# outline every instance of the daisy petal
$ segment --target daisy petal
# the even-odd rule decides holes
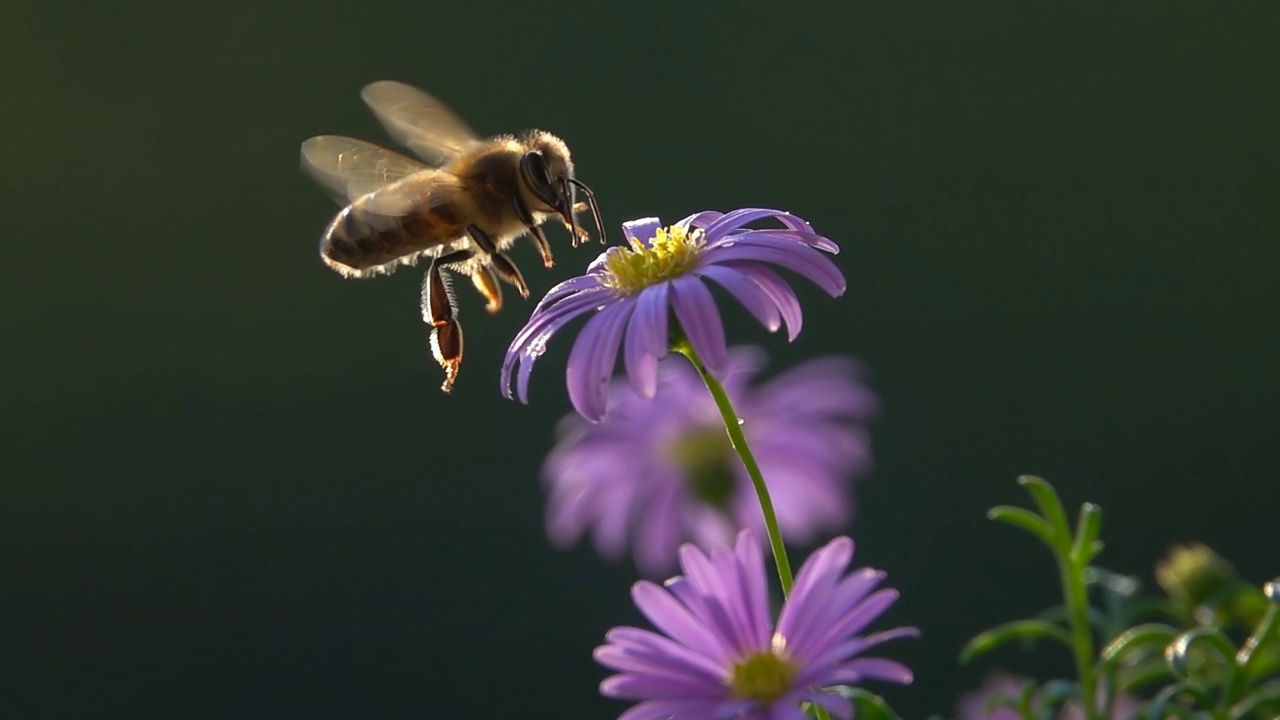
[[[829,239],[815,233],[796,230],[770,229],[760,229],[758,230],[747,230],[725,236],[717,240],[714,244],[718,246],[730,245],[741,240],[747,240],[770,239],[778,241],[796,243],[831,254],[839,254],[839,246]]]
[[[634,308],[632,304],[620,304],[606,308],[593,317],[581,331],[570,353],[566,368],[566,381],[571,402],[583,417],[594,422],[604,419],[608,382],[613,370],[622,334]]]
[[[835,672],[833,680],[839,683],[860,683],[866,680],[876,680],[901,684],[910,684],[913,679],[913,672],[902,664],[891,660],[879,658],[857,658],[839,666]]]
[[[793,227],[787,220],[799,220],[800,226],[792,229],[812,231],[807,223],[783,211],[760,208],[745,208],[732,211],[706,226],[705,230],[709,243],[725,235],[754,221],[769,218],[778,219],[789,227]]]
[[[781,327],[782,319],[778,307],[764,291],[752,280],[740,271],[732,267],[724,265],[711,265],[697,271],[699,275],[712,279],[732,295],[770,332],[775,332]]]
[[[522,383],[523,388],[518,396],[521,402],[527,402],[527,375],[533,363],[545,350],[545,341],[553,334],[577,317],[612,301],[613,297],[606,289],[573,295],[554,305],[541,314],[535,314],[527,325],[516,335],[506,353],[500,375],[500,388],[505,398],[512,399],[511,383],[512,375],[522,363],[529,366],[522,372],[526,376]]]
[[[691,227],[704,229],[711,223],[724,216],[724,213],[717,211],[705,211],[685,217],[674,225],[687,228]]]
[[[706,634],[704,625],[690,612],[688,607],[679,602],[670,592],[650,582],[640,581],[633,586],[632,597],[638,609],[659,629],[675,640],[707,655],[717,655],[725,649]]]
[[[704,697],[708,699],[714,699],[723,693],[723,688],[712,682],[702,682],[686,678],[650,676],[634,674],[620,674],[609,677],[600,684],[601,694],[609,697],[629,699],[688,699],[692,697]]]
[[[737,269],[744,275],[754,281],[778,309],[782,319],[787,328],[788,341],[794,341],[802,328],[803,318],[799,301],[790,285],[778,274],[764,265],[745,263],[724,263],[725,266]]]
[[[669,344],[668,323],[668,283],[663,282],[641,291],[635,302],[635,309],[627,328],[624,356],[628,377],[635,392],[643,398],[651,399],[657,390],[657,360],[667,354]]]
[[[534,314],[545,309],[564,297],[586,291],[601,288],[600,277],[595,275],[586,275],[569,279],[556,285],[539,301],[534,310]]]
[[[641,703],[629,709],[619,716],[618,720],[671,720],[675,718],[710,718],[714,720],[725,720],[719,718],[715,718],[710,714],[716,705],[704,700],[653,700]]]
[[[713,297],[705,285],[695,277],[683,277],[671,282],[670,292],[672,304],[675,314],[688,341],[712,375],[718,377],[724,373],[727,356],[727,346],[722,321]]]
[[[776,241],[751,240],[709,249],[704,256],[706,262],[724,262],[741,261],[774,264],[791,270],[810,280],[833,297],[843,294],[846,288],[846,281],[834,263],[820,252],[808,247],[798,245],[787,247]]]
[[[634,220],[622,224],[623,232],[625,237],[630,241],[634,243],[645,243],[654,238],[661,225],[659,218],[653,217]]]

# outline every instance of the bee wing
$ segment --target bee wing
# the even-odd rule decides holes
[[[361,198],[359,204],[362,212],[367,215],[377,215],[392,219],[399,218],[434,207],[448,204],[457,199],[464,187],[459,177],[445,170],[424,168],[414,174],[400,179],[393,183],[372,191]]]
[[[378,81],[364,87],[361,94],[363,99],[391,136],[426,161],[434,165],[440,165],[479,139],[474,131],[442,102],[417,88],[395,81]]]
[[[426,165],[388,149],[357,139],[333,135],[312,137],[301,144],[301,163],[304,171],[326,189],[339,204],[345,205],[363,196],[428,169]]]

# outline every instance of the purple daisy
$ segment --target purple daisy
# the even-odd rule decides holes
[[[851,701],[828,688],[871,680],[910,684],[913,674],[898,661],[857,656],[887,640],[918,635],[914,627],[861,635],[898,597],[896,590],[875,588],[885,575],[865,567],[845,574],[853,555],[853,541],[840,536],[813,554],[801,568],[790,596],[784,601],[776,627],[772,621],[762,551],[753,533],[743,530],[734,550],[722,547],[708,555],[690,544],[681,548],[680,559],[685,575],[668,581],[664,587],[643,580],[633,586],[632,595],[638,608],[663,634],[632,627],[616,627],[606,634],[606,644],[595,650],[596,662],[619,672],[600,683],[604,696],[642,701],[619,716],[621,720],[704,720],[711,718],[750,720],[804,720],[803,702],[815,703],[842,720],[852,717]]]
[[[687,362],[670,359],[659,364],[653,400],[643,398],[625,382],[617,379],[611,387],[609,416],[597,425],[570,413],[562,422],[559,441],[543,465],[543,480],[548,494],[547,527],[551,544],[566,548],[590,531],[597,551],[610,560],[620,559],[630,544],[640,571],[651,577],[669,572],[675,565],[678,545],[689,540],[704,548],[730,544],[741,527],[765,532],[761,509],[744,466],[729,444],[721,415],[694,368]],[[847,526],[852,514],[852,482],[871,468],[870,440],[865,424],[880,410],[878,400],[860,380],[861,367],[850,358],[832,357],[808,361],[753,387],[751,381],[764,365],[764,353],[756,348],[737,348],[727,354],[723,384],[732,401],[774,501],[782,536],[789,542],[808,545],[821,534]]]
[[[956,713],[957,720],[1021,720],[1021,714],[1015,707],[1023,692],[1027,679],[1000,670],[988,675],[982,686],[961,696],[957,704]],[[1106,716],[1110,720],[1127,720],[1138,714],[1142,707],[1142,699],[1127,693],[1121,693],[1112,700],[1112,709]],[[1057,720],[1085,720],[1085,710],[1077,700],[1071,700],[1064,704],[1058,713]],[[1031,700],[1036,716],[1041,717],[1041,693],[1036,692]],[[1099,697],[1103,696],[1103,689],[1099,688]]]
[[[771,332],[785,325],[792,341],[801,329],[802,317],[797,295],[772,266],[785,268],[806,277],[832,296],[842,295],[846,286],[842,273],[824,253],[837,254],[837,244],[817,234],[807,222],[786,212],[767,209],[742,209],[727,213],[708,211],[694,214],[667,228],[654,217],[623,224],[629,247],[611,247],[591,264],[586,274],[555,286],[540,302],[507,351],[501,374],[502,394],[511,399],[513,378],[517,397],[527,403],[529,375],[551,336],[578,316],[594,313],[574,343],[565,370],[571,403],[587,419],[598,422],[605,414],[607,385],[621,346],[630,383],[642,397],[652,397],[656,389],[657,361],[669,352],[669,307],[687,339],[712,375],[721,379],[726,367],[727,347],[721,317],[705,280],[712,280],[739,301]],[[750,229],[747,225],[765,219],[778,220],[782,228]]]
[[[1020,697],[1026,680],[1004,672],[996,672],[987,676],[982,686],[966,693],[959,698],[956,709],[957,720],[1021,720],[1021,715],[1015,707],[1011,707],[1008,703],[1016,703]]]

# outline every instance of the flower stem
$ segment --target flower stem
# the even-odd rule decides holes
[[[790,594],[794,580],[771,498],[758,465],[751,451],[741,427],[741,422],[723,386],[709,373],[690,343],[679,334],[671,348],[688,359],[700,375],[720,412],[733,449],[739,455],[755,489],[762,511],[784,597]]]
[[[1100,720],[1097,693],[1097,678],[1093,668],[1094,651],[1092,633],[1088,618],[1088,593],[1085,575],[1086,569],[1068,546],[1059,549],[1059,570],[1064,593],[1064,601],[1068,615],[1068,623],[1071,629],[1073,651],[1082,692],[1081,702],[1087,720]]]

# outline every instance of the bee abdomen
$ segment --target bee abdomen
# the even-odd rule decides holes
[[[324,262],[344,276],[359,277],[390,271],[399,263],[439,243],[421,236],[417,214],[401,217],[390,217],[360,210],[358,206],[348,206],[337,215],[327,229],[320,243],[320,254]]]

